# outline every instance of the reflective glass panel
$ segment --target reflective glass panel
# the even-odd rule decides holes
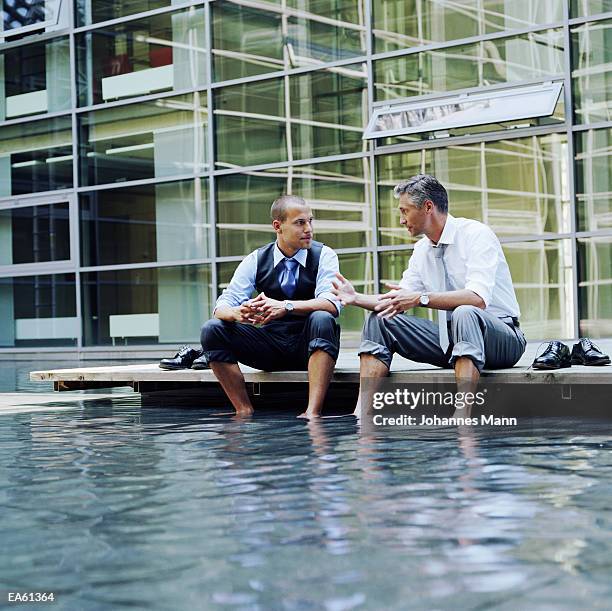
[[[23,34],[36,33],[53,30],[68,26],[69,8],[69,0],[1,0],[2,16],[0,34],[4,34],[7,38],[14,35],[20,38]]]
[[[572,30],[573,60],[572,80],[574,91],[574,110],[576,123],[592,123],[602,121],[609,121],[612,117],[612,80],[610,76],[610,67],[612,63],[612,20],[588,23]]]
[[[472,218],[488,224],[498,236],[541,235],[548,232],[557,233],[570,231],[569,188],[567,182],[567,143],[564,135],[552,134],[544,136],[479,143],[377,157],[379,222],[379,244],[384,245],[404,244],[415,240],[399,224],[398,202],[393,196],[393,187],[401,181],[421,172],[435,175],[449,191],[449,210],[454,216]]]
[[[202,181],[203,190],[198,189],[199,180],[185,181],[90,192],[80,196],[81,250],[81,261],[84,266],[108,265],[160,261],[175,261],[207,258],[209,254],[208,200],[206,190],[206,182]]]
[[[595,231],[605,229],[612,229],[612,130],[608,129],[583,131],[575,135],[575,169],[578,231]]]
[[[404,48],[477,36],[510,30],[527,28],[543,24],[554,23],[563,19],[563,0],[543,0],[536,2],[529,0],[461,0],[457,2],[447,2],[443,0],[380,0],[373,3],[373,27],[375,53],[394,51]]]
[[[132,269],[98,272],[81,273],[84,330],[84,344],[89,345],[135,345],[142,344],[198,342],[202,323],[209,315],[211,303],[210,266],[206,265]]]
[[[572,240],[543,240],[501,244],[508,263],[521,312],[521,328],[530,340],[571,337],[573,333],[574,306],[573,295],[574,272],[572,266],[572,251],[574,245]]]
[[[571,0],[571,16],[574,17],[589,16],[612,11],[612,0]]]
[[[70,75],[69,40],[64,38],[41,43],[34,43],[9,49],[0,55],[0,120],[8,120],[28,115],[41,114],[69,109],[71,104],[70,97],[71,92]]]
[[[206,83],[206,65],[204,8],[160,14],[85,33],[77,37],[79,64],[79,104],[85,106],[161,92],[198,88]]]
[[[76,0],[76,16],[79,26],[115,19],[142,12],[168,7],[172,5],[182,4],[181,0],[80,0]]]
[[[313,213],[315,239],[335,249],[369,247],[371,243],[371,205],[369,199],[369,164],[367,159],[356,159],[300,167],[248,174],[221,176],[216,179],[217,197],[217,242],[220,256],[245,255],[275,238],[270,219],[270,206],[279,195],[289,192],[304,197],[310,205]]]
[[[390,99],[429,94],[500,83],[509,83],[537,79],[544,80],[563,73],[563,32],[559,30],[546,30],[520,36],[486,41],[374,61],[375,95],[377,100]]]
[[[291,0],[285,3],[262,2],[247,4],[241,2],[219,1],[210,4],[213,11],[213,59],[215,80],[220,81],[239,78],[286,69],[290,69],[359,56],[365,54],[365,14],[362,0]]]
[[[0,197],[24,194],[72,187],[72,143],[71,118],[58,118],[3,127],[0,131]]]
[[[0,210],[0,265],[24,264],[51,261],[70,260],[69,204],[66,202],[56,204],[22,207]]]
[[[357,152],[368,148],[361,138],[364,126],[363,108],[367,105],[366,71],[363,65],[334,68],[290,77],[288,89],[283,79],[275,79],[232,86],[215,91],[217,168],[236,167]],[[290,116],[285,112],[288,107]]]
[[[56,274],[21,277],[0,278],[0,347],[23,347],[76,345],[79,329],[76,307],[75,274]]]
[[[83,185],[91,185],[196,173],[206,170],[206,135],[207,115],[205,94],[195,94],[161,99],[148,102],[90,112],[81,116],[81,180]]]
[[[578,239],[579,273],[579,285],[580,337],[612,337],[612,236]]]

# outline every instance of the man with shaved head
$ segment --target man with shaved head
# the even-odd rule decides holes
[[[249,416],[253,409],[238,362],[266,371],[291,370],[308,370],[309,394],[308,406],[300,417],[310,418],[319,417],[338,353],[340,331],[336,321],[341,308],[339,300],[331,293],[332,281],[339,269],[338,258],[333,249],[313,240],[313,219],[311,210],[303,198],[292,195],[282,195],[271,206],[272,227],[276,233],[276,240],[249,254],[238,266],[228,286],[216,302],[213,318],[204,324],[201,335],[203,354],[193,365],[198,369],[198,362],[208,363],[235,408],[237,415]]]

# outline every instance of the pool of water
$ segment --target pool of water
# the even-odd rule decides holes
[[[551,437],[532,428],[527,434],[490,437],[474,432],[443,429],[405,437],[399,432],[364,436],[351,417],[308,423],[278,412],[262,411],[249,421],[236,421],[199,405],[189,409],[143,408],[135,394],[67,403],[62,410],[0,412],[0,590],[27,592],[55,592],[55,602],[50,608],[96,610],[114,608],[179,609],[325,609],[545,609],[608,608],[612,590],[610,583],[612,472],[610,437],[568,429]]]

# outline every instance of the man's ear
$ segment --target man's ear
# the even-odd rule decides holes
[[[276,219],[274,221],[273,219],[272,225],[275,231],[277,231],[280,229],[282,222]]]
[[[425,200],[424,205],[425,208],[428,213],[432,211],[433,210],[435,206],[433,202],[430,200]]]

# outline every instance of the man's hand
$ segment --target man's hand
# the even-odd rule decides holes
[[[244,324],[261,324],[263,317],[257,310],[258,305],[252,305],[257,301],[258,304],[261,297],[265,297],[264,293],[262,293],[255,298],[247,301],[235,308],[235,321]]]
[[[353,285],[343,276],[338,272],[336,272],[336,279],[332,281],[332,287],[331,291],[340,301],[343,306],[355,304],[357,293]]]
[[[261,324],[265,324],[273,320],[279,319],[285,316],[287,312],[284,301],[280,301],[267,297],[263,292],[251,301],[250,307],[256,317]]]
[[[387,283],[386,286],[393,290],[379,297],[379,302],[374,309],[378,312],[378,317],[383,318],[392,318],[398,314],[419,305],[420,301],[420,293],[410,291],[403,289],[397,284]]]

